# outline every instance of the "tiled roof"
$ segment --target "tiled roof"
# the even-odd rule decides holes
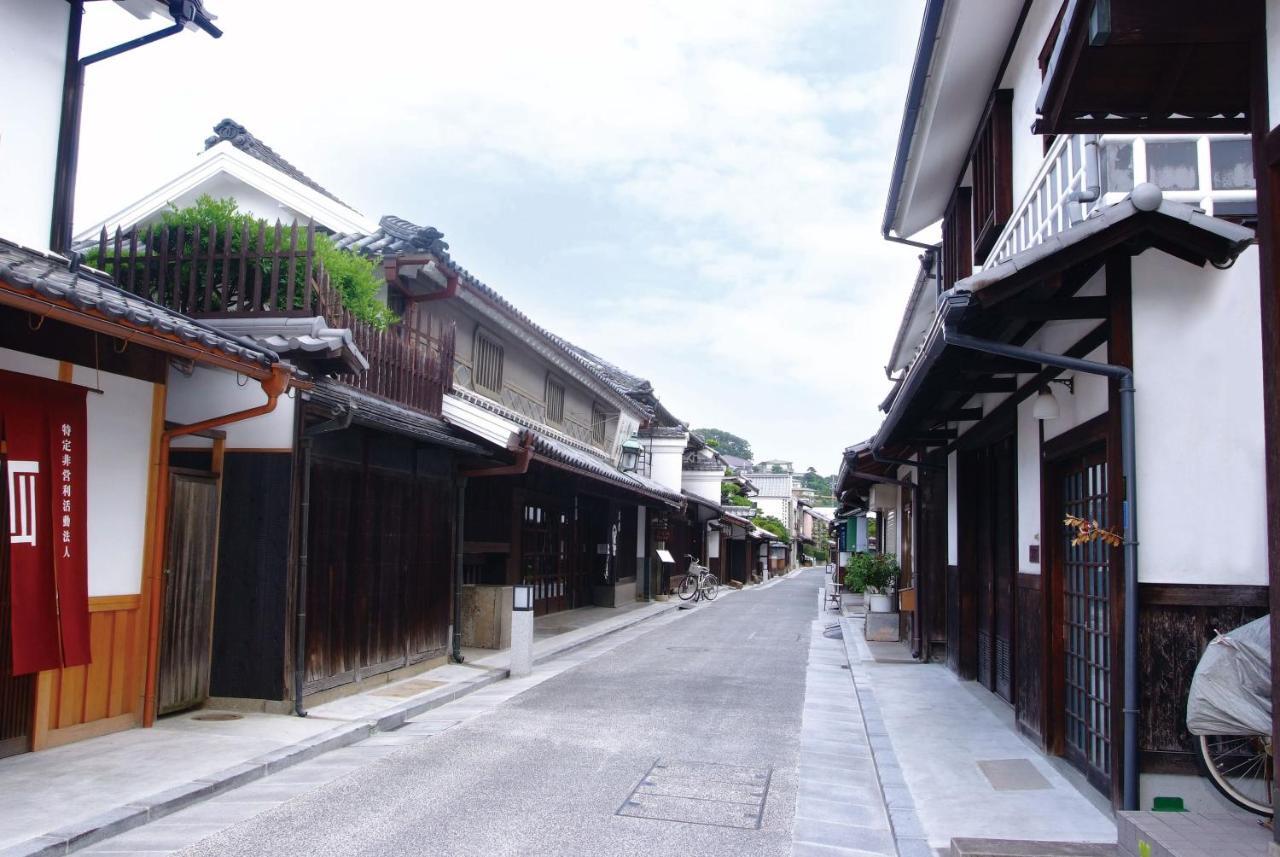
[[[379,219],[379,230],[368,234],[352,233],[335,235],[331,237],[338,249],[346,249],[373,257],[399,254],[430,253],[470,288],[486,297],[565,354],[569,358],[618,394],[635,401],[625,387],[623,376],[648,386],[648,382],[631,375],[582,350],[536,323],[495,290],[484,283],[452,259],[448,252],[449,245],[443,240],[443,233],[432,227],[422,227],[399,217],[388,215]]]
[[[248,316],[211,319],[209,323],[219,330],[233,335],[250,338],[284,358],[307,361],[307,366],[314,369],[317,365],[338,373],[345,371],[363,372],[369,370],[369,362],[356,345],[351,329],[330,327],[327,320],[321,316],[309,317]]]
[[[674,492],[657,482],[641,475],[618,470],[607,461],[534,431],[534,451],[536,456],[556,462],[614,484],[621,488],[657,498],[679,508],[685,499],[680,492]]]
[[[245,127],[229,118],[225,118],[214,127],[214,135],[205,139],[205,150],[225,140],[241,151],[279,171],[332,200],[350,208],[348,204],[307,176],[269,146],[249,132]]]
[[[106,274],[87,268],[71,270],[67,259],[26,248],[0,238],[0,279],[14,287],[19,292],[33,292],[43,298],[67,303],[80,310],[94,311],[114,321],[177,338],[185,342],[220,351],[239,360],[269,366],[279,361],[277,354],[247,338],[230,336],[210,326],[123,290],[113,284]]]
[[[404,407],[330,379],[319,379],[308,394],[309,401],[327,408],[336,414],[350,408],[354,410],[353,422],[384,429],[462,452],[482,456],[490,454],[484,447],[458,436],[458,432],[443,421],[429,416],[419,411]]]

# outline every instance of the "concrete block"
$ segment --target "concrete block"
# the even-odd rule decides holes
[[[1104,843],[1052,842],[972,838],[958,838],[951,841],[951,857],[1116,857],[1118,850],[1116,845]]]
[[[61,855],[67,853],[67,840],[58,837],[46,835],[37,837],[5,847],[0,849],[0,857],[44,857],[48,855]]]
[[[881,642],[899,642],[899,613],[866,613],[865,637],[868,641]]]

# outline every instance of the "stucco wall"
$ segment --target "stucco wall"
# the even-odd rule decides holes
[[[90,596],[135,594],[140,592],[147,508],[153,396],[158,392],[157,386],[150,383],[81,366],[73,366],[72,382],[104,390],[103,394],[89,393],[85,399],[88,436],[87,482],[88,587]],[[59,362],[0,348],[0,369],[57,380]]]
[[[1249,248],[1231,269],[1197,268],[1152,249],[1133,260],[1134,359],[1141,578],[1147,581],[1266,585],[1267,569],[1260,328],[1257,291],[1258,273],[1256,248]]]
[[[8,96],[0,99],[0,217],[0,236],[34,248],[48,248],[60,113],[66,39],[70,5],[65,2],[33,2],[29,0],[0,0],[0,21],[4,21],[4,47],[0,51],[0,79]]]
[[[264,404],[267,400],[259,383],[226,370],[197,367],[190,377],[173,368],[169,370],[166,419],[171,422],[187,424]],[[271,413],[221,427],[226,434],[225,447],[229,450],[288,450],[293,448],[295,399],[282,395]],[[175,440],[175,447],[194,446],[207,446],[209,442],[196,438]]]

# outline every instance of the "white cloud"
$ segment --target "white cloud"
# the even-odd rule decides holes
[[[674,411],[698,424],[718,424],[750,438],[759,452],[833,469],[841,447],[868,436],[879,422],[874,408],[886,390],[883,367],[914,272],[914,251],[881,241],[878,232],[921,3],[851,4],[838,0],[652,2],[626,5],[579,0],[539,3],[305,2],[218,0],[222,41],[189,32],[91,68],[87,90],[79,204],[83,223],[118,207],[185,167],[214,122],[228,114],[243,123],[324,184],[375,217],[410,199],[412,212],[447,231],[458,259],[548,327],[653,381]],[[454,181],[499,192],[536,182],[564,189],[557,217],[579,196],[618,216],[617,230],[580,241],[570,230],[544,267],[515,268],[505,255],[528,210],[465,212],[465,194],[443,209],[430,186],[397,186],[393,177],[446,173]],[[104,44],[143,29],[110,8],[92,10],[85,31]],[[455,218],[479,221],[460,244],[448,223]],[[648,235],[624,231],[636,221],[652,225]],[[506,270],[506,282],[485,274],[487,268]]]

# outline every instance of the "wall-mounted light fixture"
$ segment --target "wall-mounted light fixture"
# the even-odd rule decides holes
[[[1033,417],[1039,420],[1048,420],[1057,419],[1060,414],[1060,406],[1049,385],[1054,383],[1066,386],[1069,395],[1074,395],[1074,378],[1069,377],[1052,379],[1041,388],[1033,405]]]

